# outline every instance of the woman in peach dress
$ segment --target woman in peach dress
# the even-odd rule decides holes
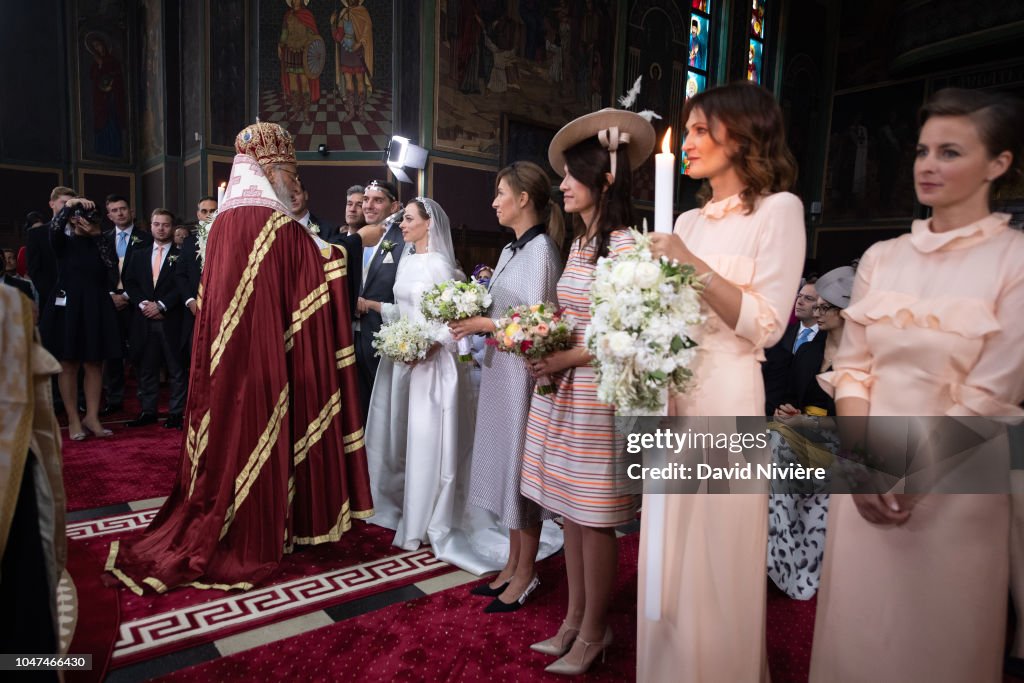
[[[704,208],[683,213],[676,222],[674,235],[653,235],[652,253],[694,265],[704,281],[703,306],[708,317],[698,349],[695,386],[690,392],[670,398],[670,413],[681,416],[729,418],[763,415],[764,389],[760,366],[765,348],[775,344],[784,332],[798,286],[805,253],[804,215],[801,200],[786,191],[795,179],[795,163],[784,141],[783,120],[777,103],[763,87],[742,83],[709,90],[688,100],[684,113],[687,133],[683,148],[689,160],[689,176],[707,179]],[[766,676],[765,621],[768,498],[767,494],[675,495],[666,497],[665,536],[652,539],[648,515],[643,516],[640,547],[637,681],[754,681]],[[663,547],[660,620],[645,619],[647,554],[657,543]],[[653,502],[645,495],[644,510]]]
[[[924,107],[914,170],[917,201],[932,208],[932,219],[914,221],[910,234],[874,245],[864,254],[857,272],[842,343],[831,372],[821,376],[822,385],[833,388],[839,416],[1022,416],[1024,393],[1024,235],[1009,228],[1007,215],[990,212],[989,201],[994,188],[1022,177],[1021,105],[1001,95],[978,91],[940,90]],[[1008,585],[1009,499],[1004,495],[884,495],[832,496],[811,666],[811,681],[1001,681]]]

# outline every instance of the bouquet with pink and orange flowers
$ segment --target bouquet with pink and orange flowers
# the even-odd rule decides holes
[[[569,349],[572,345],[572,333],[575,323],[571,316],[564,315],[564,309],[560,309],[549,303],[541,303],[510,308],[504,317],[496,320],[496,330],[486,343],[497,348],[501,352],[513,353],[528,359],[539,359],[557,351]],[[555,392],[555,387],[546,376],[537,379],[536,391],[541,394],[549,394]]]

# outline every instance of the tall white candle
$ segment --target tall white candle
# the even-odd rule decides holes
[[[220,209],[223,203],[225,195],[226,189],[226,183],[222,182],[218,187],[218,209]]]
[[[671,233],[673,229],[673,201],[675,173],[675,156],[670,152],[671,136],[671,128],[668,128],[662,142],[662,152],[655,155],[655,201],[654,224],[655,232]]]

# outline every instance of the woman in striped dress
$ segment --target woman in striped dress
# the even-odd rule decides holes
[[[534,564],[542,545],[541,532],[542,508],[519,494],[527,416],[535,382],[524,359],[489,348],[484,351],[468,503],[493,514],[502,527],[509,529],[508,558],[502,571],[489,583],[473,588],[473,594],[495,597],[485,612],[507,612],[519,609],[538,584]],[[561,211],[551,198],[551,182],[544,170],[532,162],[516,162],[498,172],[493,206],[500,224],[514,231],[516,239],[504,248],[488,285],[493,302],[486,315],[453,322],[449,325],[456,340],[470,334],[492,334],[496,328],[495,318],[503,316],[510,307],[547,302],[557,304],[556,283],[562,270],[559,249],[564,229]],[[550,555],[562,545],[553,523],[554,537],[543,541],[542,556]]]
[[[550,165],[565,176],[561,184],[566,212],[573,213],[577,236],[557,288],[559,302],[576,321],[572,348],[530,362],[535,376],[548,375],[556,386],[554,395],[534,395],[528,420],[521,488],[523,495],[564,519],[565,554],[569,599],[565,618],[556,635],[530,647],[561,658],[545,669],[550,672],[571,675],[582,673],[613,640],[607,620],[617,565],[616,526],[634,520],[640,498],[628,483],[622,439],[614,434],[614,407],[598,402],[592,358],[583,342],[589,319],[589,294],[598,258],[628,250],[635,242],[625,227],[633,225],[630,172],[648,157],[654,142],[654,130],[646,120],[631,112],[607,109],[581,117],[564,127],[554,138],[549,149]]]

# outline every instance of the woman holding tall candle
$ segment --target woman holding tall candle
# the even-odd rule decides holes
[[[687,393],[669,397],[670,416],[751,416],[763,414],[764,390],[760,367],[764,349],[780,339],[799,281],[806,249],[802,202],[787,191],[795,179],[795,162],[786,145],[781,111],[769,92],[757,85],[738,83],[706,91],[688,100],[684,110],[686,133],[683,148],[689,162],[688,175],[707,180],[699,195],[704,207],[680,215],[673,234],[652,234],[652,253],[693,265],[704,281],[703,300],[707,320],[699,346],[694,387]],[[765,638],[765,569],[768,504],[767,494],[666,496],[664,525],[652,526],[647,515],[643,520],[640,549],[637,680],[754,681],[767,677]],[[656,621],[644,607],[650,590],[657,599]],[[662,558],[660,571],[647,572],[648,553]]]

